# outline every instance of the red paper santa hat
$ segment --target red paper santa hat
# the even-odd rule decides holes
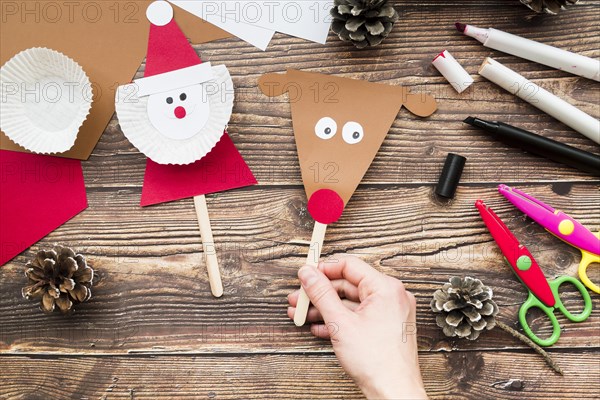
[[[151,24],[149,38],[145,73],[144,76],[148,77],[182,69],[203,63],[192,47],[174,19],[172,6],[166,0],[159,0],[150,4],[146,13],[147,17]]]

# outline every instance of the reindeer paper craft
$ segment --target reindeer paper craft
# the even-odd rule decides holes
[[[308,265],[317,266],[319,259],[327,225],[337,221],[376,155],[402,106],[417,116],[426,117],[434,113],[437,108],[436,100],[429,95],[411,93],[407,88],[294,70],[281,74],[264,74],[259,81],[259,86],[265,95],[273,97],[288,93],[291,106],[293,127],[303,182],[308,199],[307,207],[315,223],[307,260]],[[295,325],[304,325],[310,301],[302,289],[294,318]],[[335,174],[320,177],[315,174],[315,169],[328,170]]]

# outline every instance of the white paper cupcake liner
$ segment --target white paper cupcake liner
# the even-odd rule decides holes
[[[150,122],[147,111],[148,97],[136,97],[137,89],[135,83],[118,87],[116,98],[116,110],[121,128],[125,135],[138,150],[157,163],[164,164],[186,165],[194,162],[202,158],[211,151],[221,138],[232,114],[234,95],[233,83],[227,68],[223,65],[212,67],[214,79],[203,84],[212,84],[220,90],[210,90],[207,95],[210,111],[208,120],[197,134],[188,139],[182,140],[168,138],[159,132]]]
[[[79,129],[89,114],[92,102],[92,88],[90,80],[79,64],[62,53],[46,48],[32,48],[18,53],[0,68],[0,128],[15,143],[35,153],[49,154],[67,151],[74,145]]]

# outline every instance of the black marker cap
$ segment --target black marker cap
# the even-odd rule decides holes
[[[435,192],[438,195],[445,198],[453,198],[459,183],[466,162],[466,158],[457,154],[449,153],[447,157],[440,177]]]

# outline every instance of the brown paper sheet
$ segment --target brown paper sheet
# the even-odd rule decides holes
[[[316,73],[309,73],[289,69],[286,74],[264,74],[258,82],[263,93],[268,96],[279,96],[287,91],[291,105],[293,127],[303,181],[308,198],[319,189],[333,189],[347,203],[375,157],[402,105],[414,114],[423,117],[431,115],[438,108],[433,96],[422,94],[411,94],[407,88],[338,77]],[[344,125],[350,121],[358,122],[364,129],[364,138],[359,143],[349,144],[343,140],[342,133]],[[337,132],[332,138],[325,140],[318,137],[315,133],[316,123],[323,117],[331,117],[337,124]]]
[[[89,157],[114,112],[115,92],[118,86],[131,81],[144,58],[147,48],[149,25],[146,15],[146,9],[151,0],[101,1],[86,0],[78,1],[22,1],[0,0],[1,21],[0,26],[0,66],[21,51],[33,47],[47,47],[61,52],[79,63],[93,82],[94,102],[89,116],[80,129],[75,145],[68,151],[58,156],[84,160]],[[193,43],[203,43],[232,36],[226,32],[174,6],[175,18],[183,31]],[[10,140],[4,133],[0,131],[0,149],[29,152]]]

